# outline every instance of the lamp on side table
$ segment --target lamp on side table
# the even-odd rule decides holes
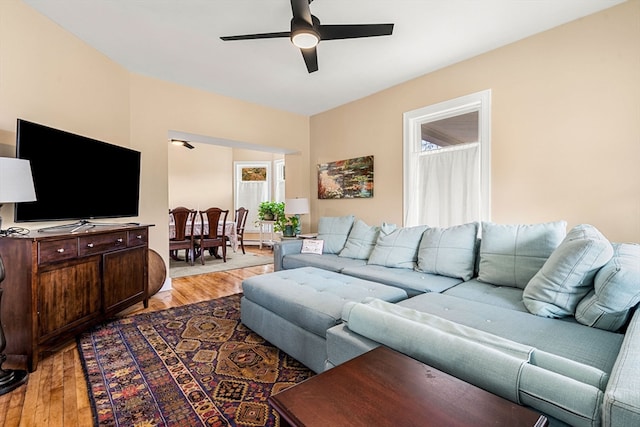
[[[297,198],[293,199],[285,199],[285,214],[290,214],[294,215],[297,219],[297,227],[293,230],[292,236],[298,235],[301,231],[300,220],[300,215],[309,213],[309,202],[307,198]]]
[[[35,201],[36,197],[33,182],[29,160],[2,157],[0,160],[0,209],[3,203],[8,203]],[[0,395],[8,393],[26,382],[28,377],[27,371],[19,370],[3,369],[2,366],[6,360],[6,356],[4,353],[6,346],[6,341],[2,324],[2,316],[1,314],[3,290],[1,284],[5,277],[5,271],[4,264],[0,255]],[[2,220],[0,216],[0,236],[6,236],[7,232],[1,230]]]

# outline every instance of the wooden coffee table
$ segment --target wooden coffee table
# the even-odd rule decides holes
[[[269,398],[271,404],[280,415],[283,426],[403,426],[536,426],[543,427],[548,425],[548,420],[540,414],[476,387],[386,347],[381,346],[341,365],[311,378]]]

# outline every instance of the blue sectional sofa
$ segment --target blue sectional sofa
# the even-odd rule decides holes
[[[370,226],[352,216],[320,218],[317,239],[323,241],[323,253],[302,253],[303,240],[286,240],[274,246],[274,269],[278,271],[306,267],[314,267],[403,289],[409,297],[393,303],[370,297],[360,301],[346,301],[342,309],[342,320],[327,326],[321,346],[326,344],[325,369],[329,369],[382,344],[388,346],[503,397],[538,410],[549,417],[552,425],[605,426],[640,426],[640,315],[636,309],[640,300],[640,245],[631,243],[610,243],[594,226],[582,224],[568,231],[565,221],[537,224],[517,224],[473,223],[448,228],[379,226]]]

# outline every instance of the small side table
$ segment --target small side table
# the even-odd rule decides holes
[[[259,224],[259,248],[261,249],[263,248],[263,244],[273,246],[275,240],[275,236],[274,227],[275,221],[263,220],[258,222]],[[264,240],[268,232],[270,238],[268,241]]]

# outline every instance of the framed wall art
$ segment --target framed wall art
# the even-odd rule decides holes
[[[372,198],[374,193],[374,182],[373,178],[374,166],[373,155],[320,164],[318,164],[318,199],[325,199]]]
[[[241,173],[242,181],[267,181],[267,168],[263,167],[243,167]]]

